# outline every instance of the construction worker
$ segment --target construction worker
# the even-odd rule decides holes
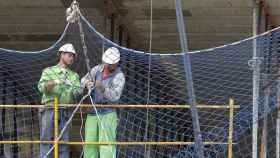
[[[87,89],[91,91],[91,96],[93,104],[116,104],[119,100],[121,96],[124,86],[125,82],[125,77],[123,73],[118,65],[120,58],[120,53],[118,49],[113,46],[105,51],[102,57],[103,63],[92,68],[90,72],[83,77],[81,81],[82,87],[87,87]],[[96,112],[94,108],[87,116],[85,127],[85,142],[116,142],[116,131],[118,119],[115,109],[105,108],[99,108]],[[84,158],[116,158],[116,145],[86,145],[84,151]]]
[[[54,139],[53,132],[54,134],[54,112],[53,108],[54,98],[57,97],[59,101],[59,104],[70,104],[75,102],[75,98],[81,93],[81,89],[80,82],[78,74],[69,69],[69,66],[73,63],[75,58],[77,55],[75,50],[72,44],[68,43],[61,46],[58,53],[59,57],[59,62],[57,65],[44,69],[38,84],[38,88],[42,95],[42,104],[46,104],[44,108],[40,109],[39,116],[39,120],[41,121],[40,138],[41,141],[53,141]],[[65,125],[70,116],[70,111],[64,107],[60,107],[59,112],[59,130],[61,131]],[[69,150],[67,145],[59,145],[59,158],[69,158]],[[40,158],[43,158],[49,151],[53,145],[51,144],[40,144]],[[68,125],[61,138],[64,142],[69,140],[69,130]],[[53,157],[52,152],[46,157],[49,158]]]

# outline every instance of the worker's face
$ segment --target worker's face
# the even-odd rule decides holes
[[[118,65],[118,63],[114,64],[105,64],[105,66],[110,72],[111,73],[112,73],[117,69]]]
[[[75,58],[75,54],[68,52],[62,52],[61,55],[60,59],[61,59],[64,64],[68,66],[72,64],[73,63]]]

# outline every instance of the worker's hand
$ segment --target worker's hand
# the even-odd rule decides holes
[[[64,83],[63,80],[59,79],[57,79],[49,81],[55,85],[63,84]]]
[[[85,84],[88,90],[91,90],[93,88],[94,84],[95,83],[89,80],[88,81],[87,80]]]
[[[70,80],[66,79],[63,81],[63,85],[64,84],[68,86],[72,86],[72,82]]]
[[[95,88],[99,90],[100,92],[104,93],[105,92],[105,88],[101,81],[98,81],[98,79],[95,83]]]
[[[45,90],[48,92],[52,90],[55,86],[63,83],[63,81],[59,79],[54,79],[56,80],[51,80],[46,83],[45,86]]]

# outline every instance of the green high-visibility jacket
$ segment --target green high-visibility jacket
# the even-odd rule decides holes
[[[42,101],[41,99],[42,104],[52,104],[56,96],[59,100],[60,105],[61,104],[65,104],[74,103],[75,99],[74,99],[77,95],[81,94],[81,87],[79,77],[79,75],[68,68],[63,68],[58,65],[54,65],[56,66],[49,67],[43,70],[41,77],[38,84],[38,88],[39,90],[42,94]],[[55,85],[53,89],[48,92],[45,89],[45,83],[52,80],[56,80],[56,78],[64,82],[61,84]]]

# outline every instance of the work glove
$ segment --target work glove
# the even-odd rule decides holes
[[[64,81],[60,79],[57,79],[49,81],[54,83],[53,84],[57,85],[65,83],[64,82]]]
[[[51,80],[46,83],[45,85],[45,89],[47,92],[52,90],[55,86],[63,83],[63,81],[59,79],[54,79],[56,80]]]
[[[92,88],[94,87],[94,82],[93,82],[89,80],[87,80],[85,84],[87,88],[89,91],[93,89]]]

